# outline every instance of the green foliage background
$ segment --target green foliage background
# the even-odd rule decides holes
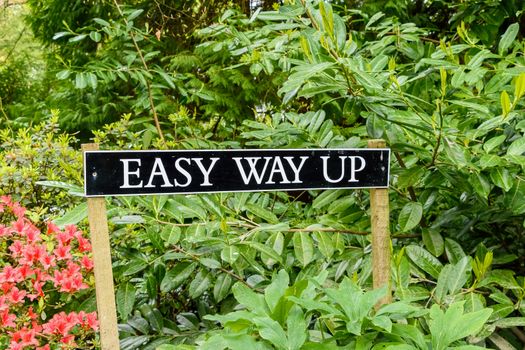
[[[2,93],[6,123],[1,151],[4,156],[41,146],[42,126],[18,131],[18,141],[14,129],[47,120],[52,110],[62,128],[85,140],[92,137],[105,149],[303,148],[366,147],[367,139],[384,138],[393,152],[390,196],[394,303],[375,311],[374,306],[385,291],[371,289],[369,192],[344,190],[115,198],[108,199],[122,349],[331,349],[348,348],[443,349],[506,348],[523,346],[525,318],[524,240],[525,187],[523,175],[525,145],[524,130],[525,63],[523,54],[524,6],[521,1],[283,1],[265,1],[251,8],[249,2],[149,1],[78,3],[49,0],[29,0],[28,25],[41,45],[44,60],[38,80],[29,85],[22,70],[0,70],[19,84]],[[68,152],[75,167],[56,160],[44,172],[36,164],[29,181],[64,198],[78,192],[80,163]],[[68,210],[58,223],[79,222],[85,217],[85,206],[51,197],[29,197],[35,191],[16,186],[29,207]],[[6,158],[1,180],[10,184],[23,182]],[[12,60],[13,67],[33,59],[18,53]],[[59,142],[79,147],[65,135]],[[52,153],[39,155],[53,161]],[[11,34],[6,42],[16,44]]]

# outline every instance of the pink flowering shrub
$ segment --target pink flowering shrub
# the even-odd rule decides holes
[[[89,240],[73,225],[65,227],[63,231],[50,222],[41,230],[25,216],[25,209],[8,196],[1,196],[0,202],[0,349],[19,350],[35,349],[40,350],[65,349],[95,349],[95,333],[98,328],[96,313],[87,313],[83,311],[67,313],[62,310],[65,303],[72,298],[73,294],[90,287],[85,277],[92,272],[93,263],[90,257],[91,246]]]

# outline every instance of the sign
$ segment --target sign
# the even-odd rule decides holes
[[[390,149],[305,149],[251,150],[195,150],[171,151],[84,151],[85,191],[86,197],[105,196],[161,194],[257,191],[355,188],[388,188]]]

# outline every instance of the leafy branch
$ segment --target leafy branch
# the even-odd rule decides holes
[[[166,145],[166,143],[160,124],[158,116],[155,105],[153,99],[153,95],[151,85],[149,81],[145,79],[149,102],[153,116],[154,121],[157,131],[162,142]],[[150,70],[145,60],[142,52],[138,44],[133,32],[130,28],[129,33],[131,38],[134,46],[138,54],[142,64],[145,70],[150,74]],[[123,19],[125,24],[126,24],[126,28],[129,28],[129,23],[118,3],[117,0],[114,0],[114,3],[120,15]]]

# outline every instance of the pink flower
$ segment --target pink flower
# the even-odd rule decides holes
[[[31,269],[32,268],[28,265],[22,265],[17,269],[20,274],[21,278],[22,279],[17,282],[19,282],[22,280],[24,280],[29,276],[35,273],[35,271]]]
[[[64,311],[54,315],[48,322],[43,325],[43,333],[51,335],[53,334],[60,335],[65,337],[72,328],[77,324],[75,319],[71,316],[75,316],[77,315],[73,312],[68,315]]]
[[[98,331],[99,323],[98,321],[96,312],[94,312],[86,314],[86,322],[83,324],[88,327],[95,331]]]
[[[3,311],[9,309],[10,307],[11,306],[6,303],[7,299],[7,296],[5,295],[1,295],[0,298],[0,311]]]
[[[53,251],[55,255],[57,260],[68,260],[72,259],[72,256],[70,252],[71,247],[70,246],[66,246],[59,244],[59,246]]]
[[[24,247],[24,243],[23,242],[19,240],[15,240],[10,246],[9,249],[11,252],[13,257],[16,258],[21,255],[22,251]]]
[[[33,242],[39,241],[41,240],[40,235],[40,231],[33,225],[29,223],[26,227],[24,231],[26,237],[28,241],[28,242],[32,243]]]
[[[16,202],[12,204],[11,209],[12,210],[14,215],[18,218],[22,218],[25,215],[26,209],[23,207],[17,202]]]
[[[81,236],[79,236],[77,237],[78,243],[78,247],[80,252],[87,252],[91,251],[91,247],[92,248],[90,243],[89,240]]]
[[[74,237],[66,231],[62,232],[58,232],[56,235],[57,239],[61,245],[69,245],[69,244]]]
[[[17,221],[12,224],[13,233],[18,233],[20,234],[24,232],[25,228],[25,222],[23,218],[19,218]]]
[[[36,331],[33,329],[28,329],[27,327],[23,327],[23,328],[11,334],[11,348],[17,348],[16,345],[20,345],[22,349],[27,346],[35,346],[39,345],[39,343],[35,336],[36,336]]]
[[[93,269],[94,265],[92,258],[91,260],[87,255],[83,255],[81,260],[81,264],[83,268],[89,271],[89,270]]]
[[[8,227],[4,226],[5,225],[0,225],[0,237],[2,237],[9,236],[11,233]],[[2,212],[0,209],[0,213]]]
[[[15,216],[16,220],[7,225],[0,225],[0,239],[8,244],[9,254],[4,259],[5,263],[0,265],[0,334],[9,336],[5,348],[11,350],[50,350],[54,348],[74,349],[84,345],[84,338],[92,336],[91,331],[96,331],[99,327],[96,313],[72,312],[67,314],[61,310],[45,323],[34,309],[35,299],[40,298],[38,305],[43,312],[52,314],[60,310],[61,304],[47,304],[63,298],[55,298],[57,293],[74,293],[89,286],[84,282],[86,272],[93,269],[93,261],[86,255],[81,253],[91,250],[90,242],[76,226],[68,226],[62,232],[54,223],[47,223],[47,229],[43,235],[36,225],[25,217],[26,210],[19,203],[13,202],[10,196],[0,196],[0,213],[4,212]],[[47,298],[48,288],[52,296]],[[78,245],[71,243],[78,240]],[[44,239],[44,243],[38,243]]]
[[[88,285],[83,282],[83,277],[80,271],[81,271],[80,266],[72,262],[68,262],[68,267],[61,271],[55,271],[54,278],[54,283],[56,287],[60,287],[60,292],[65,292],[72,293],[82,289],[88,288]]]
[[[14,284],[15,283],[4,282],[6,283],[2,283],[0,287],[4,294],[6,294],[13,288]]]
[[[29,316],[31,320],[35,320],[37,317],[38,316],[34,313],[33,308],[31,305],[28,310],[28,316]]]
[[[47,250],[45,246],[43,245],[39,245],[33,244],[35,245],[27,245],[23,248],[22,249],[22,254],[23,258],[20,262],[23,264],[27,264],[32,265],[36,262],[38,262],[43,256],[47,255]]]
[[[13,287],[10,291],[8,295],[8,300],[13,304],[17,304],[23,302],[24,299],[27,293],[25,290],[20,290],[16,287]]]
[[[0,197],[0,202],[2,202],[6,205],[8,206],[12,206],[12,200],[10,195],[3,195],[1,196]]]
[[[0,313],[0,325],[5,328],[6,327],[12,327],[12,328],[16,327],[16,324],[14,322],[16,319],[16,315],[12,314],[10,314],[8,308]]]
[[[74,225],[66,225],[64,231],[67,235],[71,237],[71,238],[80,236],[82,235],[82,231],[78,230],[78,228]]]
[[[51,221],[50,221],[48,222],[47,223],[47,235],[60,232],[60,230],[58,226]]]
[[[12,283],[16,283],[22,281],[22,277],[19,270],[15,268],[14,268],[10,265],[6,265],[0,273],[0,283],[5,283],[7,282]]]
[[[24,346],[22,344],[14,342],[15,341],[12,341],[9,346],[8,350],[23,350]]]
[[[54,256],[49,254],[47,252],[38,260],[47,271],[50,267],[52,267],[56,266],[55,258]]]

